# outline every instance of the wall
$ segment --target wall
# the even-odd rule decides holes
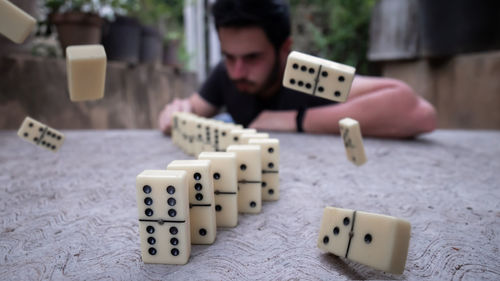
[[[436,60],[421,59],[413,61],[392,61],[383,63],[383,75],[389,77],[400,79],[406,82],[425,98],[435,105],[438,112],[438,127],[443,128],[489,129],[500,129],[500,51],[489,52],[456,56],[450,59]]]
[[[438,127],[443,128],[486,129],[500,129],[500,47],[500,2],[491,0],[480,1],[458,0],[453,2],[426,0],[379,0],[373,10],[371,22],[369,59],[378,63],[381,67],[383,75],[400,79],[406,82],[435,106],[438,112]]]
[[[0,129],[18,129],[24,117],[28,115],[57,129],[87,129],[94,128],[98,129],[117,128],[156,128],[158,115],[164,105],[175,97],[183,98],[190,95],[197,87],[195,74],[178,72],[173,68],[161,66],[147,65],[141,65],[133,67],[123,63],[108,61],[105,90],[105,96],[101,100],[75,103],[70,101],[67,88],[66,63],[64,59],[51,59],[34,57],[27,55],[11,55],[0,59]]]

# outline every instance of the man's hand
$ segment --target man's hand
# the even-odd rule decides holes
[[[159,116],[158,122],[159,128],[164,134],[170,134],[172,123],[171,125],[172,115],[176,112],[193,112],[189,99],[178,99],[176,98],[170,103],[166,105],[162,111]]]

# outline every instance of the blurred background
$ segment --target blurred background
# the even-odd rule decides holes
[[[158,115],[164,105],[174,98],[186,97],[196,90],[209,72],[221,59],[220,49],[210,13],[211,0],[10,0],[38,20],[37,31],[20,46],[0,36],[0,129],[18,129],[26,114],[56,129],[156,128]],[[291,6],[294,49],[357,67],[357,74],[393,77],[403,80],[434,105],[438,112],[439,128],[483,129],[500,129],[500,1],[492,0],[475,1],[471,0],[440,1],[424,0],[288,0]],[[64,52],[65,46],[78,44],[104,44],[108,59],[105,98],[97,101],[74,103],[68,97]]]

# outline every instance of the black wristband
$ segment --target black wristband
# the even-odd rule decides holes
[[[297,132],[301,133],[304,132],[303,127],[303,121],[305,114],[305,110],[307,110],[303,107],[300,107],[297,111],[296,122],[296,126]]]

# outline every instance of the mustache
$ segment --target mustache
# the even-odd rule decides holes
[[[243,83],[253,85],[255,85],[255,82],[251,81],[247,79],[232,79],[232,82],[236,84]]]

